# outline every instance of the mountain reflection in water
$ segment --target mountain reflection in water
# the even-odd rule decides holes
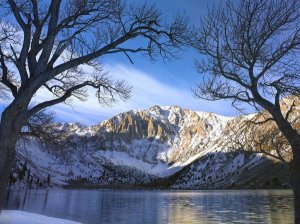
[[[209,191],[156,191],[134,190],[32,190],[28,191],[22,190],[18,191],[14,190],[9,192],[6,209],[17,209],[80,222],[87,224],[113,223],[112,224],[128,223],[132,224],[137,223],[170,223],[174,224],[193,223],[207,224],[220,223],[259,223],[286,224],[293,223],[293,196],[292,191],[286,190],[259,190]]]

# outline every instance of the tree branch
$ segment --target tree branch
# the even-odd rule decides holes
[[[8,76],[8,69],[5,63],[5,57],[2,51],[1,46],[0,48],[0,62],[2,70],[2,75],[1,82],[9,88],[13,96],[16,97],[17,93],[17,88],[13,83],[9,81]]]

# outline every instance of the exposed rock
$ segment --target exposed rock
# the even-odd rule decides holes
[[[54,187],[67,185],[71,183],[106,184],[116,183],[131,184],[146,184],[172,179],[167,186],[175,188],[225,188],[250,184],[252,180],[244,181],[244,176],[249,175],[250,169],[257,175],[262,175],[264,168],[259,169],[268,160],[260,155],[253,157],[247,152],[243,152],[236,142],[250,140],[249,146],[255,149],[256,145],[251,142],[252,137],[259,137],[263,134],[275,132],[276,125],[269,123],[264,124],[255,134],[247,125],[249,120],[259,121],[263,119],[263,113],[237,117],[226,117],[210,113],[193,111],[174,106],[154,106],[146,110],[138,110],[125,112],[94,126],[86,127],[78,123],[66,124],[58,124],[56,132],[65,134],[65,139],[57,144],[44,146],[34,139],[28,139],[25,144],[20,143],[18,147],[18,156],[14,170],[11,176],[14,181],[12,185],[22,188],[29,185],[27,179],[33,182],[38,179],[44,183],[46,187]],[[26,162],[26,167],[32,171],[28,178],[18,179],[17,175]],[[300,105],[297,98],[291,119],[300,115]],[[285,99],[282,104],[286,112],[294,99]],[[288,159],[289,151],[288,146],[284,145],[285,153]],[[48,184],[46,180],[50,174],[52,183]],[[271,146],[268,151],[273,152],[274,150]],[[296,127],[300,127],[299,123],[295,123]]]

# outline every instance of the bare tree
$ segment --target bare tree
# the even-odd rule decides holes
[[[130,95],[130,88],[125,81],[115,81],[105,74],[98,59],[105,55],[123,53],[132,63],[131,54],[139,52],[151,59],[161,56],[165,58],[173,58],[184,45],[184,41],[189,38],[190,33],[185,17],[176,14],[169,23],[157,8],[146,4],[138,6],[127,5],[121,0],[33,0],[6,0],[1,3],[1,12],[3,12],[0,30],[0,82],[1,92],[11,99],[2,114],[0,126],[0,201],[3,201],[3,193],[8,181],[9,174],[15,155],[15,146],[23,127],[27,125],[30,118],[46,108],[56,104],[65,102],[72,97],[84,101],[88,95],[87,88],[94,89],[100,103],[109,104],[115,102],[119,99],[126,100]],[[43,102],[38,103],[34,98],[37,92],[42,90],[48,91],[52,98]],[[140,46],[135,46],[129,42],[134,39],[139,39]]]
[[[300,136],[298,130],[290,124],[289,113],[294,109],[295,105],[291,105],[287,112],[283,112],[279,102],[284,98],[291,95],[300,96],[300,65],[299,61],[300,39],[300,2],[296,0],[261,0],[257,1],[247,0],[237,1],[227,1],[225,5],[210,10],[207,17],[201,19],[197,40],[192,44],[204,57],[196,62],[196,66],[199,72],[203,77],[203,82],[194,88],[194,92],[197,97],[208,100],[231,99],[235,108],[242,109],[241,103],[245,103],[259,110],[264,109],[271,115],[267,121],[273,120],[289,143],[294,157],[290,163],[290,177],[294,192],[295,204],[295,223],[300,223]]]
[[[226,141],[225,146],[230,149],[237,150],[243,150],[251,153],[262,154],[268,157],[278,160],[285,165],[289,166],[292,159],[291,156],[291,148],[287,140],[277,126],[268,112],[263,111],[250,118],[241,117],[241,122],[238,126],[236,123],[229,124],[225,133],[224,134],[226,137]],[[296,113],[292,115],[293,119],[291,119],[292,126],[296,128],[300,123],[299,118]]]
[[[60,141],[63,136],[59,135],[58,130],[57,132],[57,127],[60,123],[55,122],[55,114],[56,113],[43,110],[31,116],[26,125],[24,125],[20,133],[20,138],[25,139],[32,138],[38,139],[41,143],[46,144],[50,144],[54,142]]]

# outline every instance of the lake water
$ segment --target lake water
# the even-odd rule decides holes
[[[286,224],[293,223],[293,198],[292,191],[286,190],[256,190],[246,191],[242,190],[224,191],[157,191],[135,190],[32,190],[28,191],[10,191],[6,206],[7,209],[15,209],[42,214],[54,217],[67,219],[88,224],[102,224],[106,223],[119,224],[125,223],[134,224],[141,224],[170,223],[174,224],[195,223],[203,224],[226,223],[259,223]]]

